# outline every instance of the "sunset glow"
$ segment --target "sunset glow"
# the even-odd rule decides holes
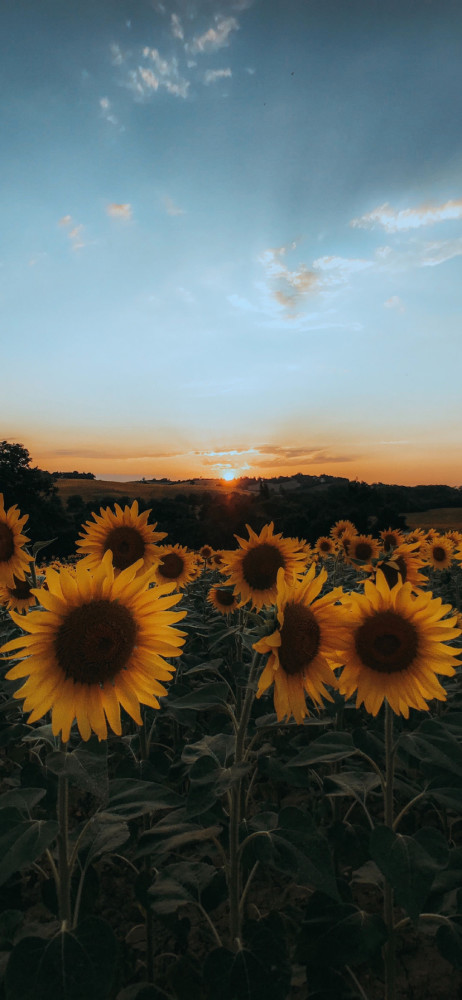
[[[462,222],[461,146],[462,76],[458,37],[462,13],[452,2],[371,4],[369,0],[296,0],[292,3],[236,0],[134,4],[126,0],[67,6],[65,16],[56,0],[33,4],[21,0],[5,8],[0,111],[3,142],[3,251],[0,257],[0,299],[4,337],[2,359],[2,437],[23,443],[41,469],[89,471],[105,479],[214,477],[229,482],[241,476],[326,474],[373,482],[462,484],[460,357]]]

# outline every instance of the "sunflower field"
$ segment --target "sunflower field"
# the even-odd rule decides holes
[[[409,1000],[456,1000],[462,996],[462,613],[462,533],[388,529],[376,537],[359,533],[350,521],[339,521],[314,544],[278,533],[273,522],[236,540],[235,549],[217,551],[205,544],[197,553],[169,538],[136,504],[103,508],[82,526],[75,556],[65,563],[46,562],[46,543],[28,538],[26,513],[5,505],[0,493],[1,758],[0,825],[0,1000]]]

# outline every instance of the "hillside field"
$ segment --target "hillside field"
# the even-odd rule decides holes
[[[457,508],[437,508],[422,512],[409,512],[405,514],[406,522],[409,528],[420,528],[429,529],[430,527],[444,531],[453,529],[458,530],[462,530],[462,507]]]
[[[201,484],[179,483],[155,483],[127,482],[63,478],[55,481],[61,500],[65,503],[70,496],[79,495],[86,502],[100,500],[105,497],[128,497],[132,499],[140,498],[147,500],[152,498],[169,497],[173,498],[179,494],[188,494],[209,492],[226,493],[232,491],[245,492],[237,489],[232,483],[217,480],[207,480]]]

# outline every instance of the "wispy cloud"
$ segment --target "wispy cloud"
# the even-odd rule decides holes
[[[166,213],[171,216],[177,216],[185,214],[185,210],[176,204],[174,200],[169,196],[165,195],[162,200]]]
[[[180,40],[184,40],[184,31],[179,17],[176,13],[172,13],[171,18],[171,30],[173,37]]]
[[[232,72],[230,68],[222,68],[224,69],[211,70],[207,70],[204,75],[203,79],[204,85],[209,85],[216,82],[221,79],[225,78],[229,78],[232,76]]]
[[[84,238],[84,225],[75,223],[75,222],[70,215],[64,215],[59,221],[59,225],[65,229],[72,251],[77,251],[85,247],[86,244]]]
[[[117,126],[119,123],[117,117],[112,113],[111,103],[107,97],[103,97],[99,99],[99,105],[101,110],[101,114],[104,119],[111,124]]]
[[[429,202],[423,204],[415,208],[409,208],[397,210],[387,203],[377,207],[367,214],[351,220],[350,225],[354,228],[370,229],[379,227],[383,228],[388,232],[404,231],[414,229],[444,221],[462,219],[462,199],[454,199],[439,205]]]
[[[128,203],[123,204],[117,203],[111,203],[106,206],[106,211],[108,215],[114,218],[120,219],[124,221],[128,221],[132,219],[132,206]]]
[[[163,90],[172,95],[183,99],[187,97],[190,83],[180,72],[178,59],[175,55],[168,59],[161,55],[158,49],[145,46],[141,52],[141,58],[145,60],[145,64],[139,63],[137,67],[129,70],[125,78],[124,85],[128,87],[139,101],[145,100],[158,91]]]
[[[385,308],[397,310],[398,312],[402,313],[405,311],[405,307],[400,297],[396,295],[389,297],[383,304]]]
[[[233,17],[224,17],[221,15],[215,15],[215,24],[202,34],[194,36],[192,40],[185,45],[186,51],[193,55],[214,52],[223,47],[229,45],[229,37],[232,32],[239,29],[238,21]]]

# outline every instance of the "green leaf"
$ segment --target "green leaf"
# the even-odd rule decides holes
[[[462,969],[462,916],[454,916],[449,923],[445,923],[439,927],[436,936],[436,943],[441,955],[457,969]]]
[[[222,1000],[283,1000],[287,995],[287,989],[283,993],[272,977],[270,968],[266,965],[248,948],[240,949],[236,954],[225,948],[217,948],[208,955],[204,965],[203,976],[207,991],[207,1000],[214,1000],[218,997]]]
[[[378,776],[375,772],[345,771],[343,773],[330,775],[325,778],[323,784],[325,793],[332,796],[343,796],[348,795],[360,799],[364,803],[369,792],[380,786],[380,780]]]
[[[145,982],[134,984],[121,991],[117,996],[117,1000],[174,1000],[171,996],[158,987]]]
[[[92,740],[88,744],[80,745],[72,752],[54,751],[46,757],[46,768],[56,775],[67,775],[71,783],[83,790],[89,792],[100,801],[104,801],[107,797],[108,785],[107,756],[107,741]]]
[[[418,760],[423,771],[435,768],[446,774],[451,773],[462,777],[462,748],[459,742],[443,724],[437,720],[430,719],[424,721],[415,732],[402,734],[399,739],[399,746]]]
[[[371,832],[370,845],[372,858],[395,892],[396,902],[404,908],[414,922],[416,922],[429,893],[436,873],[447,862],[441,863],[439,850],[430,841],[430,837],[423,838],[424,845],[415,837],[404,836],[395,833],[387,826],[378,826]],[[422,830],[420,839],[422,842]]]
[[[201,901],[202,894],[217,875],[217,870],[214,866],[201,862],[188,862],[184,861],[167,866],[160,871],[153,886],[148,890],[152,901],[151,905],[155,912],[162,914],[173,913],[181,906],[187,903],[196,903]]]
[[[205,756],[210,756],[219,764],[224,767],[227,763],[230,757],[234,757],[235,743],[235,737],[233,734],[220,733],[210,736],[205,736],[198,742],[191,744],[187,744],[184,748],[181,757],[182,761],[187,765],[191,765]]]
[[[14,788],[0,796],[0,809],[7,807],[12,807],[17,809],[22,813],[28,814],[33,808],[46,794],[46,789],[35,787],[30,788]]]
[[[58,823],[54,821],[46,821],[32,820],[18,823],[0,838],[0,885],[4,884],[12,874],[29,866],[44,853],[45,849],[55,840],[58,832]]]
[[[104,811],[108,814],[127,820],[131,820],[145,814],[163,810],[176,808],[183,804],[183,799],[177,793],[162,785],[154,782],[126,778],[109,781],[109,799]]]
[[[345,732],[338,732],[334,731],[323,735],[314,740],[295,757],[290,761],[291,767],[300,766],[305,766],[321,762],[342,760],[354,755],[356,751],[351,735]]]
[[[347,965],[352,966],[359,965],[369,960],[380,948],[387,939],[387,930],[381,917],[376,914],[370,914],[349,903],[334,903],[322,893],[315,893],[308,902],[297,944],[297,961],[303,964],[339,969]]]
[[[176,699],[172,696],[169,696],[169,707],[176,711],[193,710],[207,710],[227,703],[229,695],[229,689],[226,683],[218,682],[210,682],[201,686],[201,688],[188,694]]]
[[[57,537],[44,541],[37,541],[32,545],[31,550],[32,555],[35,559],[38,553],[39,552],[54,542],[57,541]]]
[[[263,830],[267,836],[255,838],[249,845],[255,857],[277,870],[289,875],[298,881],[315,889],[320,889],[336,901],[339,897],[328,842],[319,831],[311,815],[295,807],[283,808],[277,818],[274,813],[260,814],[249,823],[249,830]]]
[[[24,919],[24,913],[18,910],[8,909],[0,913],[0,951],[6,951],[10,950],[17,932],[23,923]]]
[[[117,943],[110,927],[105,921],[93,917],[82,922],[74,932],[59,933],[51,941],[41,938],[31,937],[23,938],[13,950],[6,970],[5,981],[6,1000],[59,1000],[105,1000],[112,985],[117,951]]]
[[[176,823],[161,823],[152,828],[141,835],[138,842],[138,847],[134,855],[135,860],[148,854],[158,858],[177,850],[192,843],[201,843],[219,835],[222,828],[217,825],[204,828],[196,824],[188,822],[178,822]]]
[[[127,823],[105,812],[95,814],[90,820],[80,846],[79,853],[86,851],[85,862],[86,867],[96,859],[104,854],[108,854],[114,851],[129,839],[130,831]]]

